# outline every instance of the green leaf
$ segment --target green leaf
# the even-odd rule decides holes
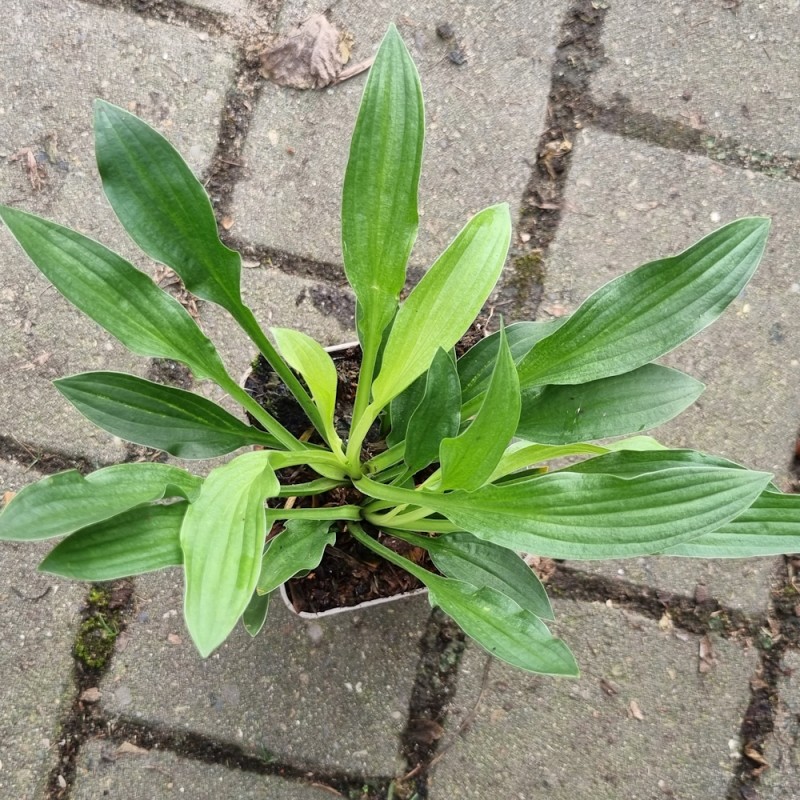
[[[764,250],[770,222],[764,218],[743,218],[719,229],[677,256],[648,263],[607,283],[586,300],[557,331],[534,346],[518,366],[522,387],[550,384],[578,384],[631,371],[670,351],[711,323],[743,289],[757,267]]]
[[[539,674],[570,677],[579,677],[579,669],[574,657],[564,642],[552,635],[544,623],[529,611],[521,607],[510,597],[488,586],[477,588],[461,581],[439,578],[433,581],[426,579],[431,604],[438,606],[456,622],[463,631],[491,654],[503,661],[526,671]]]
[[[655,427],[678,415],[698,398],[704,387],[702,383],[676,370],[653,364],[649,364],[630,372],[577,385],[551,385],[541,389],[523,390],[521,414],[516,436],[540,443],[561,444],[588,441],[628,434]]]
[[[520,607],[513,599],[489,586],[478,588],[463,581],[435,575],[390,550],[365,534],[357,525],[352,525],[351,530],[354,536],[366,546],[416,577],[428,587],[431,604],[438,606],[462,628],[464,632],[495,657],[529,672],[552,675],[577,676],[579,671],[573,656],[563,641],[554,637],[540,619],[525,608]]]
[[[296,330],[272,327],[271,331],[282,355],[293,369],[300,373],[305,380],[320,414],[329,443],[338,440],[334,425],[334,415],[337,391],[337,373],[333,360],[320,344],[310,337]]]
[[[488,586],[510,597],[519,605],[538,617],[550,620],[554,619],[552,608],[544,586],[534,572],[516,553],[487,541],[479,539],[466,532],[459,532],[433,537],[425,537],[397,530],[394,535],[427,550],[436,568],[447,577],[462,581],[476,587]]]
[[[387,444],[391,447],[399,444],[406,439],[408,425],[412,414],[420,403],[424,395],[427,382],[427,374],[423,373],[390,402],[390,412],[391,430],[387,438]]]
[[[500,342],[500,330],[482,339],[474,345],[458,360],[457,364],[462,390],[462,403],[466,404],[480,397],[487,389],[497,358]],[[567,318],[560,318],[541,322],[519,322],[508,325],[505,329],[509,347],[515,364],[519,362],[537,342],[550,335],[565,322]]]
[[[472,492],[456,491],[445,494],[380,485],[366,478],[355,482],[358,488],[370,496],[394,502],[414,504],[444,515],[458,528],[512,550],[555,558],[576,559],[622,558],[650,554],[717,529],[746,510],[769,482],[771,475],[739,469],[691,466],[666,469],[626,478],[605,474],[583,474],[561,471],[507,483],[484,486]]]
[[[599,457],[571,465],[563,470],[568,472],[599,473],[612,475],[625,478],[636,477],[644,474],[668,469],[697,467],[704,468],[717,468],[741,470],[745,469],[741,465],[724,458],[688,449],[661,449],[636,450],[632,449],[610,452]]]
[[[391,25],[379,49],[368,77],[351,143],[344,183],[342,206],[342,241],[345,272],[358,300],[359,332],[365,352],[373,352],[380,342],[382,330],[391,322],[405,278],[407,261],[416,236],[418,224],[417,196],[424,131],[424,112],[421,88],[417,71],[396,28]]]
[[[511,224],[507,203],[484,209],[472,218],[419,282],[399,309],[384,348],[381,369],[373,385],[373,404],[381,408],[428,369],[437,350],[441,348],[448,352],[456,344],[475,318],[494,287],[502,270],[510,240]]]
[[[104,246],[72,230],[19,210],[0,206],[0,217],[37,267],[70,302],[114,336],[131,351],[142,356],[167,358],[187,364],[197,377],[225,381],[227,377],[224,367],[212,343],[202,332],[183,307],[173,298],[157,287],[150,278]]]
[[[181,531],[181,543],[184,553],[185,579],[185,596],[184,609],[187,628],[201,655],[206,658],[228,635],[249,604],[259,576],[266,529],[264,498],[278,495],[279,487],[278,481],[269,463],[270,452],[259,451],[243,454],[221,467],[212,470],[206,479],[198,498],[187,511]]]
[[[411,416],[406,430],[405,462],[411,472],[417,472],[430,464],[437,459],[440,443],[444,438],[454,436],[458,433],[460,423],[461,389],[456,368],[452,358],[441,348],[436,354],[427,375],[424,395]]]
[[[47,477],[22,489],[0,514],[0,540],[36,540],[65,535],[91,525],[105,521],[136,506],[171,497],[182,497],[192,502],[197,496],[203,483],[202,479],[176,467],[155,463],[132,463],[107,467],[84,477],[74,469]]]
[[[213,210],[207,193],[178,152],[163,136],[133,114],[102,100],[96,100],[94,119],[97,163],[106,196],[120,221],[136,244],[153,259],[169,266],[180,276],[188,290],[197,296],[225,307],[236,317],[241,312],[240,281],[241,260],[239,254],[223,245],[219,238]]]
[[[265,624],[272,595],[271,594],[261,595],[256,592],[254,592],[248,605],[242,615],[242,622],[248,634],[252,637],[256,637]]]
[[[53,381],[56,388],[85,416],[96,425],[118,437],[137,444],[162,450],[183,459],[203,459],[224,455],[244,446],[260,444],[275,448],[277,443],[273,437],[242,422],[214,403],[194,393],[155,383],[127,374],[112,372],[88,372]]]
[[[183,564],[183,556],[180,544],[180,530],[188,504],[184,501],[166,505],[149,505],[138,506],[104,521],[80,529],[58,544],[38,566],[41,571],[83,581],[106,581],[140,574]]]
[[[507,449],[494,471],[488,482],[492,482],[504,476],[514,477],[513,473],[539,463],[555,459],[579,455],[599,456],[614,451],[632,450],[639,451],[666,450],[664,446],[651,437],[645,436],[634,436],[602,446],[583,442],[564,445],[552,445],[532,444],[522,441],[512,443]]]
[[[712,532],[665,549],[659,555],[682,556],[701,558],[743,558],[800,553],[800,495],[764,491],[751,506],[734,519]]]
[[[460,488],[467,490],[477,489],[489,478],[503,455],[517,427],[520,411],[520,389],[514,362],[503,331],[501,331],[501,341],[490,383],[479,411],[466,430],[457,437],[442,440],[440,448],[440,458],[442,474],[441,487],[445,489]]]
[[[284,530],[269,542],[263,555],[257,589],[259,594],[266,594],[276,589],[299,572],[316,568],[321,561],[326,546],[335,544],[336,532],[332,528],[333,522],[329,520],[299,519],[290,519],[284,523]]]

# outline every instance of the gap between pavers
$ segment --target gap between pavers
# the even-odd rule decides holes
[[[774,729],[767,741],[764,753],[768,767],[762,774],[759,789],[759,797],[763,800],[781,800],[797,796],[800,785],[800,654],[795,650],[786,651],[782,664],[783,677],[779,681],[777,689],[778,697],[774,720]]]
[[[249,754],[311,768],[330,768],[354,773],[395,774],[404,768],[398,752],[399,736],[405,724],[419,656],[418,643],[429,613],[427,599],[421,596],[363,611],[309,622],[292,616],[275,596],[263,632],[252,640],[239,625],[230,638],[206,661],[199,656],[185,629],[182,614],[182,572],[171,570],[136,580],[136,612],[118,644],[117,652],[101,686],[103,711],[113,720],[117,715],[179,731],[186,729],[219,741],[236,744]]]
[[[152,750],[147,752],[127,751],[112,743],[95,740],[88,743],[81,752],[71,796],[72,800],[96,800],[101,797],[116,797],[128,800],[159,800],[179,796],[195,799],[218,797],[222,800],[264,800],[330,800],[330,792],[312,787],[296,781],[290,782],[274,776],[255,774],[182,758],[171,753]]]
[[[800,412],[797,388],[800,370],[796,341],[800,340],[800,288],[795,263],[800,241],[796,220],[800,199],[800,184],[721,166],[706,159],[627,140],[592,129],[584,132],[576,141],[561,225],[548,257],[540,317],[573,311],[589,294],[609,280],[652,259],[676,254],[724,223],[745,215],[765,215],[774,218],[766,253],[754,279],[715,324],[662,360],[665,364],[685,371],[708,385],[700,399],[681,416],[652,432],[661,442],[674,447],[690,447],[730,458],[751,468],[771,471],[784,489],[788,484],[788,467]],[[752,612],[764,612],[768,606],[770,581],[777,562],[768,558],[714,562],[666,559],[580,563],[580,568],[692,596],[698,583],[706,586],[708,595],[734,608]]]
[[[560,800],[589,797],[599,800],[649,800],[656,797],[723,798],[739,754],[739,727],[749,701],[749,680],[757,665],[758,652],[712,636],[713,668],[703,675],[699,671],[700,638],[675,629],[661,630],[658,624],[629,612],[599,604],[557,600],[554,604],[557,622],[551,627],[574,650],[583,674],[577,681],[529,675],[497,661],[492,662],[487,687],[474,718],[435,767],[430,782],[430,800],[483,800],[490,797]],[[473,645],[468,647],[460,670],[457,694],[442,745],[446,746],[478,699],[487,653]]]
[[[397,24],[419,68],[426,102],[427,133],[420,190],[420,229],[411,264],[427,268],[474,213],[491,204],[508,201],[515,221],[545,118],[552,54],[558,39],[559,25],[568,3],[516,0],[498,5],[452,2],[411,3],[401,9],[386,0],[345,0],[332,7],[332,22],[353,35],[352,65],[373,56],[390,21]],[[300,91],[264,85],[244,152],[249,176],[237,185],[233,205],[237,236],[304,257],[341,264],[340,231],[340,198],[349,143],[366,77],[362,75],[323,91]],[[319,8],[301,0],[285,2],[278,27],[281,33]],[[454,28],[455,38],[447,42],[436,36],[437,25],[447,22]],[[467,61],[459,66],[447,57],[455,49],[464,51]]]
[[[35,567],[49,551],[51,543],[1,542],[0,547],[0,797],[32,800],[42,797],[49,772],[56,764],[60,720],[71,705],[74,692],[72,647],[80,618],[79,612],[87,587],[37,572]],[[14,462],[0,461],[0,497],[6,492],[16,492],[43,476]]]
[[[47,217],[103,242],[152,274],[153,264],[138,254],[104,199],[94,160],[92,128],[92,100],[99,96],[133,110],[170,137],[196,172],[206,167],[215,149],[219,116],[234,68],[234,47],[228,39],[201,39],[197,32],[82,3],[67,4],[54,0],[10,0],[4,7],[4,23],[0,29],[0,176],[0,202]],[[60,296],[39,273],[4,228],[0,232],[0,271],[5,277],[0,293],[0,323],[4,346],[0,361],[0,430],[45,448],[79,452],[99,460],[116,460],[124,455],[123,443],[88,424],[51,385],[51,379],[90,369],[117,369],[144,375],[147,361],[134,356]],[[25,160],[8,160],[28,147],[44,175],[41,190],[32,188],[25,171]]]
[[[700,3],[690,1],[663,3],[642,3],[635,0],[616,0],[608,6],[602,35],[607,61],[592,78],[592,91],[601,102],[612,103],[616,94],[627,96],[634,109],[672,118],[709,134],[733,137],[759,151],[800,156],[800,118],[797,113],[797,99],[800,92],[800,7],[795,0],[772,0],[768,2]]]

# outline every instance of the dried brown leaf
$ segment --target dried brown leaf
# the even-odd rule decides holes
[[[644,716],[636,700],[632,699],[629,704],[629,711],[632,717],[640,721],[644,720]]]
[[[79,698],[81,702],[92,704],[98,702],[102,695],[98,687],[91,687],[82,692]]]
[[[315,14],[306,19],[285,37],[279,40],[261,56],[261,75],[279,85],[298,89],[323,88],[333,83],[339,76],[350,55],[353,40],[349,35],[340,33],[323,14]]]
[[[130,742],[126,741],[121,744],[115,751],[116,755],[145,755],[149,752],[148,750],[137,746]]]

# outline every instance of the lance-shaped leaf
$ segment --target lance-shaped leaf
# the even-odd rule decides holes
[[[457,370],[452,358],[441,348],[435,355],[427,376],[424,394],[408,423],[405,440],[406,442],[404,460],[409,469],[413,472],[419,471],[437,459],[440,444],[444,438],[455,436],[458,432],[460,423],[461,391]]]
[[[377,348],[383,331],[394,315],[400,290],[404,285],[407,261],[416,236],[418,224],[417,196],[424,131],[424,113],[422,95],[417,71],[396,28],[391,25],[379,49],[368,77],[350,147],[350,153],[345,175],[342,206],[342,243],[345,272],[358,300],[359,329],[365,352]]]
[[[758,497],[751,506],[734,519],[712,532],[666,549],[659,555],[682,556],[701,558],[742,558],[800,553],[800,494],[784,494],[767,490]]]
[[[180,544],[180,530],[188,504],[184,501],[165,505],[150,505],[138,506],[104,521],[80,529],[58,544],[38,566],[41,571],[83,581],[106,581],[140,574],[182,564],[183,556]]]
[[[390,413],[391,429],[387,438],[387,443],[390,447],[399,444],[405,440],[408,426],[411,416],[423,398],[427,382],[427,375],[423,373],[403,391],[392,400],[390,406]]]
[[[442,474],[441,487],[445,489],[458,488],[469,490],[478,488],[489,478],[500,460],[517,427],[520,411],[520,391],[515,365],[503,331],[501,329],[501,338],[496,361],[489,385],[478,413],[464,432],[458,436],[442,441],[440,448],[440,458]]]
[[[486,391],[495,365],[500,344],[500,331],[496,331],[473,345],[457,362],[458,371],[462,389],[462,404],[467,404],[477,399]],[[565,322],[567,318],[560,318],[546,321],[513,323],[505,328],[508,345],[515,363],[519,362],[531,349],[539,341],[550,335]]]
[[[227,378],[225,369],[212,343],[178,302],[159,288],[150,278],[106,247],[72,230],[19,210],[0,206],[0,217],[36,266],[69,301],[118,339],[131,351],[143,356],[173,359],[187,364],[196,376],[224,382]]]
[[[295,330],[282,328],[272,328],[271,331],[282,355],[290,366],[304,378],[320,414],[329,442],[338,439],[333,424],[337,390],[337,374],[335,365],[331,357],[318,342],[305,334]]]
[[[538,617],[550,620],[554,619],[552,608],[544,586],[530,567],[514,552],[464,532],[451,533],[434,537],[425,537],[397,530],[394,535],[428,551],[435,566],[444,575],[464,582],[476,587],[489,586],[511,598],[519,605]]]
[[[242,622],[245,629],[251,637],[256,637],[265,624],[272,595],[271,594],[261,595],[256,592],[254,592],[248,605],[242,615]]]
[[[646,449],[622,449],[607,453],[598,458],[580,462],[564,468],[566,472],[601,473],[627,478],[667,469],[695,467],[709,467],[741,470],[746,469],[741,465],[719,456],[711,455],[689,449],[650,448]]]
[[[672,468],[626,478],[605,474],[583,474],[561,471],[503,484],[484,486],[472,492],[456,491],[444,494],[385,486],[363,478],[355,485],[371,496],[400,503],[412,503],[442,514],[460,529],[513,550],[555,558],[578,559],[620,558],[647,555],[719,528],[749,507],[769,482],[771,475],[739,469],[693,466]]]
[[[508,205],[500,204],[483,210],[473,217],[428,271],[401,306],[394,321],[383,352],[381,370],[373,385],[373,404],[382,407],[429,368],[437,349],[448,351],[457,343],[477,315],[499,278],[510,242],[511,226]]]
[[[171,497],[181,497],[192,501],[197,497],[203,480],[179,468],[157,463],[133,463],[110,466],[84,477],[74,469],[47,477],[22,489],[0,514],[0,540],[38,540],[69,534],[80,529],[109,519],[136,506]]]
[[[679,371],[654,364],[649,364],[627,373],[578,385],[555,385],[523,391],[520,418],[516,436],[540,443],[564,444],[594,440],[637,432],[655,427],[673,418],[693,403],[705,388],[702,383]]]
[[[284,530],[269,541],[262,558],[261,571],[257,587],[258,594],[267,594],[275,589],[301,571],[315,569],[321,562],[326,546],[335,544],[336,534],[331,520],[291,519],[284,523]]]
[[[54,381],[55,386],[79,411],[96,425],[119,437],[143,446],[157,448],[183,459],[202,459],[224,455],[244,446],[259,444],[274,447],[277,441],[268,434],[247,425],[216,404],[197,394],[152,382],[127,374],[112,372],[88,372]]]
[[[97,162],[105,193],[115,213],[133,240],[153,259],[167,265],[180,275],[187,289],[197,296],[223,306],[235,316],[241,311],[240,284],[241,260],[239,254],[223,245],[219,238],[213,210],[207,193],[178,152],[163,136],[133,114],[102,100],[95,100],[94,123]]]
[[[757,267],[763,253],[769,228],[769,219],[743,218],[719,229],[677,256],[648,263],[607,283],[587,299],[558,330],[535,345],[518,366],[521,386],[583,383],[633,370],[668,352],[713,322],[745,286]]]
[[[364,534],[357,526],[352,526],[353,534],[365,545],[415,576],[428,587],[430,604],[438,606],[460,626],[464,632],[494,656],[510,664],[534,673],[576,677],[579,672],[574,657],[562,640],[554,637],[540,619],[506,595],[489,586],[477,587],[463,581],[434,575],[395,553]]]
[[[228,635],[249,604],[260,573],[262,552],[266,535],[265,498],[277,495],[279,488],[278,481],[269,463],[270,452],[259,451],[244,454],[208,474],[197,500],[187,510],[181,531],[181,543],[184,554],[185,584],[184,611],[188,630],[202,656],[207,657]]]

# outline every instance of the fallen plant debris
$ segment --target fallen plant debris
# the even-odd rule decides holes
[[[287,36],[281,38],[261,56],[260,74],[278,85],[298,89],[322,89],[337,81],[349,59],[353,41],[351,35],[340,31],[322,14],[314,14],[295,27]]]

